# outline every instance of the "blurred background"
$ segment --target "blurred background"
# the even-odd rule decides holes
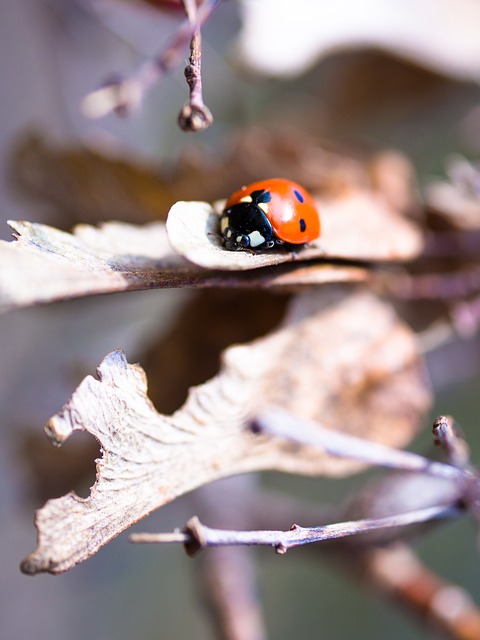
[[[390,147],[405,152],[414,167],[420,188],[432,178],[445,176],[445,163],[456,153],[476,161],[480,152],[480,4],[474,0],[358,3],[299,0],[223,0],[203,29],[203,79],[205,99],[216,119],[212,128],[200,134],[184,134],[176,125],[176,116],[188,96],[181,66],[162,80],[146,98],[140,112],[125,120],[113,115],[95,122],[82,116],[81,100],[113,73],[126,73],[163,48],[178,28],[183,16],[173,2],[50,0],[17,0],[0,6],[1,87],[0,132],[0,239],[10,239],[7,219],[27,219],[69,229],[76,223],[121,219],[139,223],[164,216],[175,199],[223,197],[252,173],[290,164],[308,177],[318,149],[344,150],[353,157]],[[17,564],[35,547],[34,511],[47,499],[73,489],[86,496],[93,481],[97,446],[89,437],[75,437],[60,450],[53,450],[43,434],[43,424],[61,408],[80,381],[114,348],[123,348],[131,362],[139,361],[149,374],[151,395],[160,411],[171,411],[180,405],[188,387],[214,375],[221,346],[263,334],[281,318],[284,300],[271,300],[261,325],[236,325],[226,316],[212,338],[207,315],[201,326],[204,351],[192,362],[179,344],[182,313],[199,301],[188,291],[150,291],[66,302],[12,312],[0,318],[0,405],[1,409],[0,482],[1,535],[0,628],[3,637],[18,640],[156,638],[212,638],[212,626],[197,599],[192,581],[196,564],[179,548],[132,547],[124,534],[79,567],[62,576],[21,576]],[[351,618],[355,619],[355,639],[436,637],[329,567],[304,561],[300,550],[281,558],[266,550],[255,555],[270,638],[351,637]],[[465,430],[478,464],[480,440],[476,431],[480,361],[479,341],[471,337],[448,345],[428,356],[428,368],[437,397],[432,414],[453,414]],[[480,583],[473,527],[467,522],[457,522],[425,538],[418,547],[422,558],[444,577],[462,585],[478,600]],[[358,480],[303,479],[270,474],[262,479],[266,487],[321,504],[336,503]],[[168,530],[182,525],[195,511],[195,495],[179,499],[137,526],[137,530]],[[166,361],[178,365],[177,388],[170,390],[156,373]],[[430,440],[428,421],[415,447],[428,453]],[[219,299],[213,292],[207,302],[218,311]]]

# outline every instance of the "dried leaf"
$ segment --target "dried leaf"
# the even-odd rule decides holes
[[[94,222],[110,220],[113,212],[116,221],[145,222],[164,219],[169,207],[178,199],[174,189],[155,167],[150,166],[129,154],[128,160],[122,157],[118,149],[113,149],[104,144],[96,148],[92,146],[58,147],[36,134],[31,134],[22,138],[13,152],[11,162],[11,172],[16,188],[41,202],[46,202],[57,209],[63,221],[74,222]]]
[[[21,565],[26,573],[65,571],[86,558],[132,523],[186,491],[221,477],[261,469],[272,469],[304,474],[340,475],[358,470],[359,464],[264,436],[255,436],[245,428],[254,414],[273,405],[339,430],[392,445],[403,445],[412,437],[430,400],[412,331],[399,322],[391,307],[367,293],[332,288],[325,291],[298,296],[283,326],[271,335],[248,344],[231,347],[224,352],[221,369],[217,376],[191,391],[185,405],[171,416],[158,415],[146,394],[146,378],[140,366],[129,365],[121,351],[108,355],[98,369],[98,379],[89,376],[81,383],[66,406],[47,424],[47,433],[54,443],[60,444],[75,430],[87,430],[99,440],[105,455],[97,464],[97,480],[87,500],[72,494],[50,501],[37,513],[38,547]]]
[[[413,5],[389,0],[362,7],[354,0],[340,0],[333,11],[330,3],[325,0],[314,3],[309,0],[299,0],[293,4],[288,0],[242,0],[244,24],[235,53],[235,59],[254,72],[275,76],[292,76],[304,72],[322,58],[342,49],[350,50],[354,47],[381,49],[441,73],[455,77],[479,80],[480,47],[477,30],[480,17],[480,5],[473,0],[459,0],[455,3],[433,3],[429,0],[420,0]]]
[[[355,157],[323,146],[300,130],[285,127],[269,128],[262,126],[245,128],[229,138],[225,155],[219,158],[206,148],[191,145],[185,150],[174,166],[150,166],[129,154],[128,159],[97,141],[96,146],[58,147],[38,135],[28,135],[17,145],[11,161],[11,173],[18,190],[56,211],[61,221],[54,224],[93,223],[110,220],[114,211],[116,220],[139,223],[165,219],[169,209],[177,200],[198,200],[210,202],[226,197],[241,186],[263,178],[284,176],[298,182],[314,193],[338,194],[358,187],[380,191],[389,199],[392,191],[391,184],[384,190],[385,179],[379,179],[379,164],[388,175],[388,181],[397,183],[394,189],[402,191],[402,202],[393,204],[410,210],[416,201],[416,193],[412,186],[413,168],[407,159],[395,152],[395,166],[391,161],[392,152],[382,152],[378,155]]]
[[[292,265],[274,273],[263,271],[248,277],[204,270],[191,264],[173,251],[168,241],[163,223],[152,223],[142,226],[113,222],[103,224],[98,228],[86,225],[77,225],[72,235],[42,224],[24,222],[11,222],[10,226],[16,231],[16,242],[0,241],[0,310],[96,294],[142,289],[197,286],[282,287],[340,281],[361,281],[369,277],[366,268],[329,265],[317,265],[310,270]]]
[[[375,162],[377,156],[358,152],[347,154],[344,149],[336,149],[334,143],[326,144],[315,139],[310,128],[307,133],[297,127],[291,127],[284,122],[280,125],[243,127],[230,138],[225,155],[212,157],[205,149],[191,148],[180,158],[172,178],[178,194],[177,200],[199,200],[211,202],[227,197],[243,184],[248,184],[263,178],[286,177],[300,183],[311,192],[337,195],[356,188],[368,188],[377,189],[378,183],[372,177],[370,162]],[[410,184],[405,187],[410,190],[411,199],[416,196]]]
[[[142,364],[149,381],[149,396],[159,412],[168,414],[174,412],[184,403],[190,388],[200,384],[214,376],[218,371],[221,354],[225,349],[233,344],[249,342],[272,331],[284,318],[290,295],[280,291],[209,288],[197,291],[186,300],[175,317],[175,322],[148,349],[142,357]],[[164,365],[165,361],[169,363],[168,369]],[[199,339],[199,328],[201,328],[201,339]]]
[[[242,251],[232,252],[224,250],[218,233],[219,223],[218,215],[207,203],[193,202],[177,202],[170,211],[167,220],[167,231],[170,242],[177,252],[195,264],[212,269],[246,270],[289,262],[315,259],[365,261],[385,261],[408,260],[418,256],[422,248],[422,237],[419,230],[413,223],[401,216],[380,197],[368,191],[355,190],[335,199],[323,200],[317,199],[322,223],[322,234],[320,238],[294,253],[282,250],[253,254]]]
[[[148,288],[149,281],[166,286],[173,270],[180,271],[184,262],[170,250],[162,223],[153,223],[144,227],[136,227],[119,223],[109,223],[98,229],[86,226],[78,226],[73,236],[45,225],[26,222],[10,222],[17,235],[17,242],[0,242],[0,306],[4,309],[78,296],[143,288]]]

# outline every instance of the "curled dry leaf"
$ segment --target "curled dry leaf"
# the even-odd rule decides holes
[[[142,226],[114,222],[106,223],[98,227],[79,225],[70,234],[42,224],[18,221],[9,223],[16,233],[16,242],[0,241],[0,310],[5,311],[13,308],[83,296],[122,291],[157,288],[226,286],[231,287],[289,287],[305,284],[317,284],[326,282],[363,281],[369,277],[368,271],[361,267],[322,264],[306,268],[299,265],[288,265],[273,273],[266,270],[244,276],[202,269],[189,262],[173,251],[168,241],[163,223],[152,223]]]
[[[226,197],[238,189],[241,184],[248,184],[262,178],[285,176],[301,184],[314,193],[338,194],[359,187],[379,192],[397,209],[410,211],[418,205],[413,167],[407,157],[397,151],[387,150],[373,154],[346,154],[344,149],[329,148],[315,140],[310,130],[308,136],[301,130],[284,126],[269,127],[263,126],[242,127],[240,131],[227,137],[225,154],[219,157],[206,149],[195,146],[186,148],[173,166],[150,166],[129,154],[127,159],[121,153],[97,139],[94,146],[59,147],[36,134],[28,134],[14,149],[11,160],[11,175],[18,192],[46,205],[64,224],[87,223],[92,224],[110,219],[115,211],[115,220],[138,224],[165,219],[167,210],[178,200],[198,200],[210,202]]]
[[[255,72],[273,76],[292,76],[304,72],[322,58],[343,49],[350,50],[354,47],[381,49],[441,73],[459,78],[479,80],[480,44],[476,27],[480,19],[480,5],[472,0],[459,0],[454,4],[448,2],[436,3],[429,0],[419,0],[412,5],[389,0],[360,7],[356,0],[339,0],[332,11],[331,3],[324,0],[313,3],[309,0],[297,0],[294,4],[288,0],[242,0],[244,22],[235,53],[235,60]],[[268,23],[268,30],[263,27]]]
[[[12,152],[10,160],[12,180],[17,191],[32,198],[35,203],[42,202],[47,204],[49,209],[57,212],[57,219],[72,225],[77,222],[94,223],[110,219],[113,211],[117,221],[142,223],[164,219],[166,210],[179,198],[174,186],[168,182],[157,168],[133,156],[131,150],[127,158],[122,156],[122,150],[96,139],[96,145],[60,146],[36,133],[30,133],[21,138]]]
[[[79,296],[159,286],[169,286],[169,280],[185,266],[184,261],[172,252],[165,236],[163,224],[155,223],[141,227],[119,223],[108,223],[97,229],[86,225],[78,226],[72,235],[45,225],[26,222],[10,222],[16,234],[16,242],[0,241],[0,308],[5,309]]]
[[[177,252],[195,264],[212,269],[246,270],[288,262],[316,259],[362,261],[388,261],[409,260],[418,256],[423,246],[422,237],[418,227],[391,208],[381,196],[370,191],[357,189],[335,199],[317,200],[322,224],[322,234],[320,238],[294,253],[282,250],[253,254],[244,251],[230,252],[223,249],[218,232],[218,213],[207,204],[200,202],[178,202],[171,208],[167,220],[167,231],[170,242]]]
[[[128,364],[122,352],[109,353],[98,369],[98,379],[88,375],[62,410],[45,427],[51,440],[59,445],[75,430],[87,430],[99,440],[104,453],[97,465],[97,480],[86,500],[72,493],[50,501],[37,513],[38,547],[22,564],[23,572],[62,572],[83,560],[131,524],[176,497],[196,487],[225,476],[265,469],[305,474],[341,475],[358,470],[360,464],[264,435],[255,435],[246,427],[257,413],[272,405],[321,423],[325,426],[398,447],[410,440],[431,400],[412,332],[399,321],[391,307],[366,292],[352,292],[338,286],[296,297],[283,325],[269,336],[249,343],[229,348],[224,352],[220,372],[211,380],[191,390],[185,405],[170,416],[158,414],[147,396],[147,380],[141,367]]]

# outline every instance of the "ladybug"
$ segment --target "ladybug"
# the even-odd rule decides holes
[[[298,184],[290,180],[277,178],[259,181],[243,187],[230,196],[220,217],[220,229],[224,246],[228,250],[246,250],[252,253],[277,246],[302,245],[319,237],[320,233],[320,221],[315,202],[310,194]]]

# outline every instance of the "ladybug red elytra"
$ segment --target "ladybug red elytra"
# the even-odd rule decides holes
[[[220,230],[226,250],[245,250],[255,252],[281,245],[302,245],[319,237],[320,233],[320,218],[314,199],[305,189],[293,181],[278,178],[259,181],[243,187],[232,195],[227,201],[220,219]]]

